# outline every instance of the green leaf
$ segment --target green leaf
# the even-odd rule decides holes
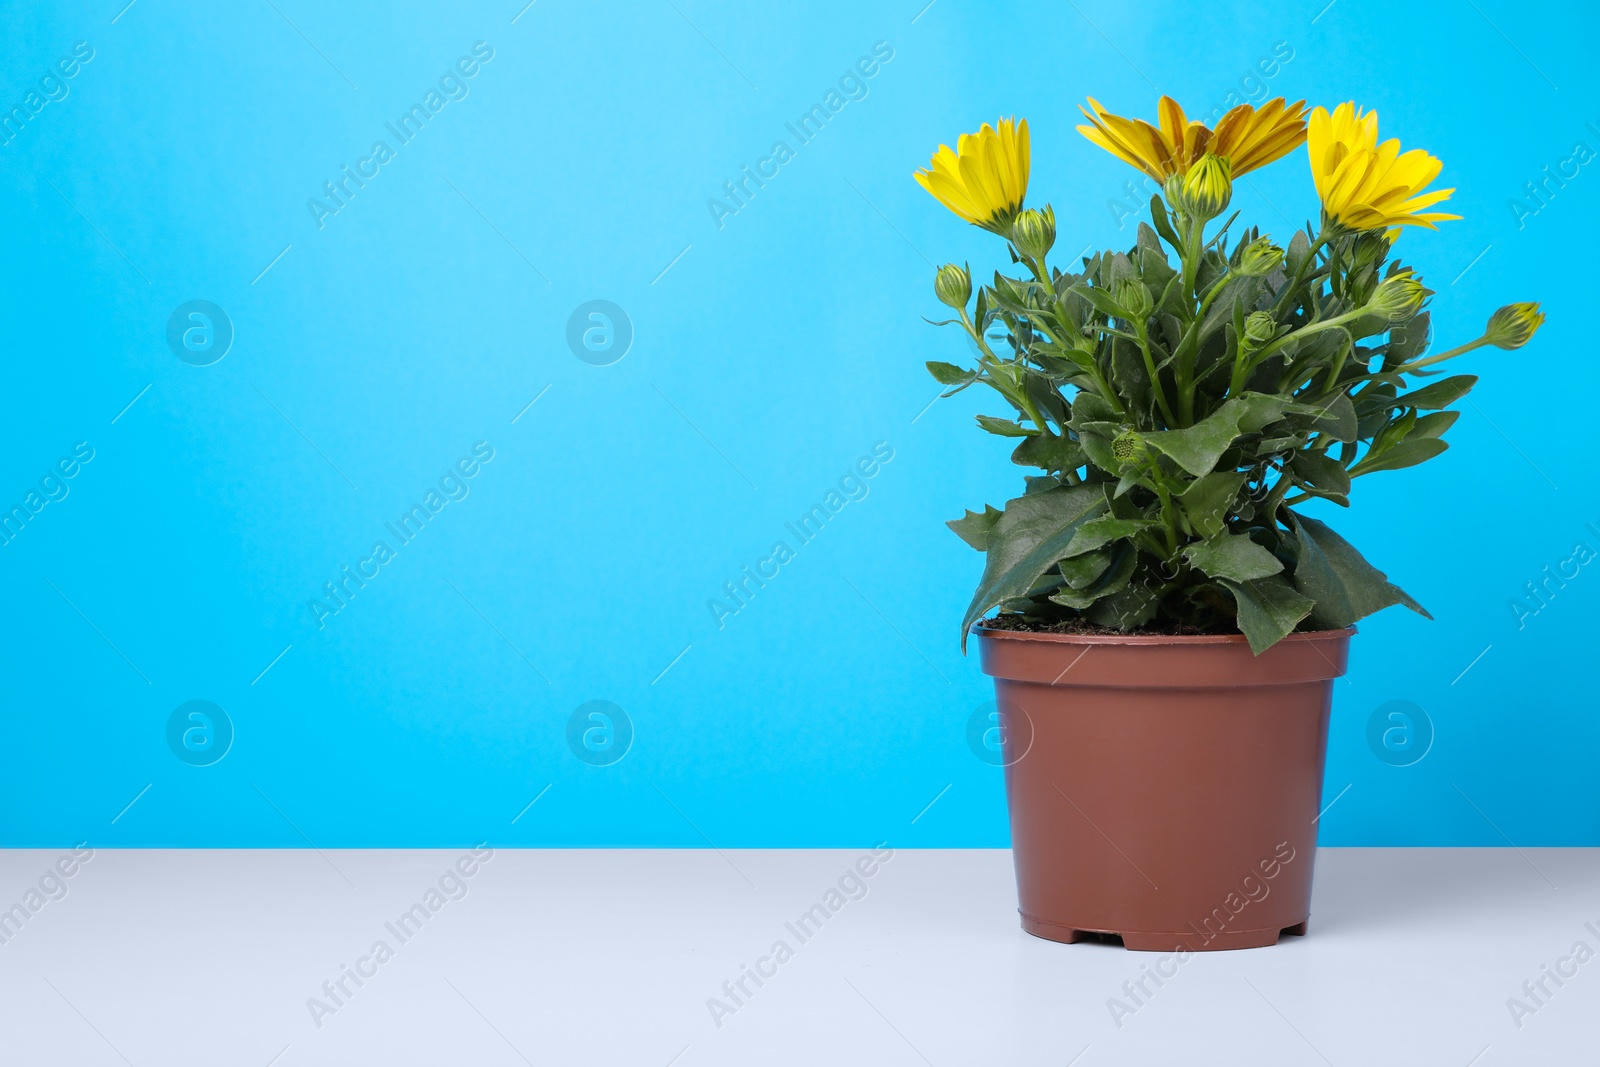
[[[1047,569],[1047,571],[1035,580],[1022,600],[1026,600],[1049,594],[1061,588],[1063,584],[1063,577],[1053,569]]]
[[[1108,401],[1094,393],[1080,393],[1073,398],[1071,423],[1074,430],[1097,423],[1103,423],[1114,427],[1118,425],[1118,417],[1114,409]]]
[[[1130,258],[1125,253],[1115,252],[1104,262],[1103,281],[1106,289],[1114,289],[1117,281],[1124,278],[1138,281],[1139,275]]]
[[[1214,413],[1187,429],[1160,431],[1145,435],[1146,442],[1171,458],[1192,475],[1199,477],[1212,472],[1220,456],[1241,433],[1254,432],[1277,420],[1291,403],[1279,397],[1256,393],[1249,393],[1225,401]]]
[[[1239,404],[1238,423],[1241,433],[1251,433],[1259,431],[1279,420],[1292,402],[1282,397],[1258,393],[1245,393],[1226,402],[1223,406]]]
[[[1071,609],[1081,611],[1090,607],[1104,595],[1100,592],[1079,590],[1069,587],[1064,587],[1051,594],[1048,598],[1051,602]]]
[[[1221,455],[1238,435],[1237,411],[1229,410],[1226,403],[1221,409],[1187,429],[1160,431],[1146,435],[1146,442],[1174,460],[1189,473],[1197,477],[1212,472]]]
[[[1225,578],[1240,582],[1247,582],[1277,574],[1283,570],[1283,563],[1272,553],[1245,535],[1223,533],[1190,546],[1182,553],[1189,563],[1209,576],[1220,579]]]
[[[1225,323],[1233,319],[1235,306],[1253,308],[1257,300],[1262,280],[1256,277],[1231,276],[1214,300],[1199,332],[1200,339],[1207,338]]]
[[[1112,627],[1125,632],[1135,629],[1149,621],[1155,614],[1161,599],[1161,592],[1147,575],[1144,579],[1130,582],[1118,590],[1102,596],[1084,613],[1087,620],[1096,625]]]
[[[1290,535],[1298,554],[1292,582],[1300,592],[1316,602],[1311,621],[1321,629],[1339,629],[1388,606],[1400,604],[1430,619],[1428,612],[1410,596],[1387,580],[1386,575],[1367,562],[1352,546],[1325,524],[1287,509],[1292,518]]]
[[[1035,428],[1024,427],[1012,420],[983,415],[979,415],[975,417],[980,427],[999,436],[1012,437],[1025,437],[1037,435],[1039,431]]]
[[[1054,475],[1044,475],[1042,476],[1024,476],[1025,495],[1031,495],[1061,486],[1061,479]]]
[[[1059,571],[1068,585],[1075,589],[1087,589],[1103,576],[1111,563],[1113,554],[1111,550],[1107,549],[1069,559],[1062,559],[1057,565]]]
[[[1456,410],[1447,410],[1430,413],[1417,419],[1408,436],[1410,440],[1441,437],[1460,417],[1460,412]]]
[[[925,365],[930,373],[939,384],[948,385],[968,384],[979,376],[977,371],[970,371],[946,362],[928,361]]]
[[[1282,453],[1293,452],[1303,448],[1307,442],[1307,438],[1304,433],[1300,435],[1281,437],[1263,438],[1258,442],[1254,452],[1259,459],[1266,460]]]
[[[1397,405],[1405,405],[1421,410],[1438,410],[1447,407],[1467,394],[1474,386],[1478,380],[1478,375],[1458,375],[1435,382],[1421,389],[1400,396],[1393,402]]]
[[[1227,516],[1247,477],[1247,473],[1221,471],[1204,475],[1192,482],[1179,497],[1184,513],[1193,529],[1203,537],[1209,538],[1220,532],[1225,526]]]
[[[1162,198],[1158,195],[1152,195],[1150,205],[1151,216],[1154,227],[1167,244],[1175,249],[1179,247],[1180,243],[1177,234],[1173,229]]]
[[[1151,404],[1152,397],[1149,377],[1137,342],[1120,335],[1109,338],[1109,380],[1112,387],[1122,399],[1126,409],[1137,420],[1137,412]]]
[[[1114,455],[1109,439],[1097,433],[1089,432],[1080,432],[1079,443],[1092,463],[1102,471],[1115,473],[1121,465]]]
[[[1226,360],[1231,364],[1237,356],[1240,343],[1245,336],[1245,313],[1242,303],[1236,302],[1232,305],[1231,316],[1231,334],[1227,336],[1226,350]]]
[[[1151,485],[1141,472],[1136,469],[1122,475],[1119,479],[1112,495],[1114,499],[1125,499],[1132,489],[1140,485]]]
[[[1072,290],[1088,301],[1095,309],[1108,316],[1119,318],[1125,318],[1127,313],[1110,295],[1106,289],[1095,286],[1081,285]]]
[[[1350,469],[1351,475],[1362,475],[1379,471],[1400,469],[1416,465],[1435,457],[1448,449],[1448,442],[1434,438],[1406,439],[1378,456],[1363,459]]]
[[[1315,428],[1340,441],[1351,442],[1358,440],[1358,420],[1353,402],[1347,393],[1341,392],[1332,403],[1328,404],[1314,422]]]
[[[1042,341],[1035,337],[1030,353],[1046,370],[1056,374],[1070,374],[1076,371],[1093,369],[1096,365],[1093,351],[1075,347],[1069,348],[1052,341]]]
[[[1420,356],[1427,347],[1430,331],[1430,314],[1426,310],[1404,323],[1391,328],[1384,361],[1385,370],[1391,369]]]
[[[1294,415],[1311,417],[1303,422],[1307,429],[1321,432],[1339,441],[1354,441],[1358,439],[1359,425],[1355,406],[1347,393],[1341,392],[1329,401],[1319,404],[1296,403],[1286,410]],[[1287,421],[1299,424],[1302,420],[1292,418]]]
[[[1238,625],[1247,638],[1253,653],[1258,655],[1294,630],[1298,623],[1312,612],[1315,602],[1301,594],[1281,574],[1244,583],[1220,578],[1220,583],[1233,593],[1238,609]]]
[[[1056,386],[1047,376],[1031,368],[1024,371],[1024,380],[1025,390],[1047,423],[1054,421],[1058,426],[1069,419],[1071,413],[1068,404]]]
[[[1112,542],[1129,538],[1148,528],[1161,525],[1156,519],[1134,519],[1106,516],[1085,522],[1062,555],[1066,559],[1094,551]]]
[[[1322,489],[1341,494],[1348,494],[1351,484],[1350,474],[1340,463],[1322,453],[1306,451],[1296,452],[1291,461],[1292,472],[1301,480]]]
[[[1074,470],[1083,465],[1086,458],[1082,449],[1077,443],[1068,438],[1051,434],[1042,434],[1028,437],[1021,441],[1010,457],[1018,465],[1037,467],[1049,471]]]
[[[1360,393],[1353,396],[1353,405],[1358,417],[1357,440],[1373,437],[1389,419],[1392,411],[1399,407],[1395,398],[1397,391],[1395,386],[1388,382],[1378,382],[1362,389]]]
[[[1146,285],[1157,291],[1154,295],[1165,296],[1164,290],[1177,275],[1155,238],[1156,234],[1141,222],[1141,232],[1150,236],[1149,244],[1145,243],[1141,235],[1136,260],[1141,278]],[[1164,300],[1157,298],[1154,305],[1159,307]]]
[[[990,289],[993,295],[994,303],[1003,310],[1018,314],[1024,313],[1030,310],[1028,304],[1029,287],[1035,284],[1007,277],[996,272]]]
[[[1310,242],[1304,231],[1296,231],[1286,250],[1285,263],[1287,274],[1292,277],[1296,272],[1301,262],[1310,253]]]
[[[1104,552],[1110,562],[1097,579],[1080,586],[1057,590],[1049,599],[1063,606],[1079,610],[1087,609],[1102,598],[1116,593],[1126,586],[1137,568],[1139,552],[1130,545],[1123,544]],[[1057,566],[1065,574],[1076,563],[1099,558],[1100,553],[1072,561],[1064,561]]]
[[[990,534],[1003,512],[986,504],[983,513],[967,510],[962,518],[947,521],[947,526],[973,548],[981,552],[986,551]]]
[[[1378,430],[1371,442],[1369,456],[1375,457],[1386,452],[1403,441],[1417,420],[1416,410],[1404,408],[1399,416],[1391,419]]]
[[[1008,501],[987,539],[987,557],[983,576],[963,619],[961,644],[964,651],[971,626],[993,607],[1007,599],[1025,595],[1037,578],[1061,557],[1082,523],[1103,514],[1107,506],[1103,487],[1095,484],[1047,489]]]

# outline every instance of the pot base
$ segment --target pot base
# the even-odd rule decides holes
[[[1276,946],[1282,935],[1304,936],[1307,931],[1308,919],[1287,927],[1215,932],[1206,937],[1191,931],[1169,932],[1109,931],[1076,927],[1034,918],[1022,914],[1021,925],[1025,932],[1042,939],[1068,944],[1117,936],[1126,950],[1158,952],[1231,950]]]

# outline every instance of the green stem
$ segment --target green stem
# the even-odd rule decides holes
[[[1487,336],[1483,336],[1473,341],[1442,353],[1419,360],[1412,361],[1395,368],[1392,373],[1410,373],[1420,368],[1435,364],[1453,358],[1489,344]]]
[[[1195,288],[1197,283],[1198,263],[1202,246],[1200,239],[1203,235],[1203,223],[1193,219],[1184,220],[1185,229],[1180,236],[1183,242],[1180,257],[1182,261],[1182,290],[1188,306],[1192,306],[1196,295]]]
[[[1047,436],[1059,436],[1050,429],[1048,424],[1030,397],[1024,394],[1021,398],[1024,409],[1033,423],[1039,428],[1040,432]]]
[[[1262,361],[1274,354],[1291,341],[1296,341],[1355,320],[1368,313],[1364,306],[1324,320],[1310,324],[1297,331],[1285,335],[1271,342],[1254,357],[1257,363]]]
[[[1251,370],[1292,340],[1309,336],[1360,316],[1358,310],[1318,323],[1313,323],[1296,332],[1288,334],[1270,343],[1259,351],[1247,354],[1242,337],[1236,350],[1235,363],[1229,386],[1224,398],[1237,395],[1243,388]],[[1329,235],[1324,231],[1318,234],[1297,267],[1291,281],[1285,286],[1274,308],[1274,318],[1281,317],[1290,299],[1305,281],[1307,270],[1314,262],[1318,251],[1328,243]]]
[[[1098,387],[1100,396],[1108,402],[1120,418],[1127,420],[1127,411],[1120,398],[1112,389],[1102,373],[1097,369],[1092,372]]]
[[[995,380],[991,375],[990,384],[1015,405],[1022,410],[1041,432],[1048,436],[1059,436],[1052,433],[1046,421],[1031,398],[1026,393],[1025,388],[1014,392]],[[966,310],[962,308],[959,312],[963,326],[979,348],[983,358],[992,362],[990,369],[996,368],[1003,362],[992,351],[983,337],[975,328]]]
[[[1203,299],[1197,317],[1197,321],[1204,319],[1212,303],[1226,283],[1232,276],[1232,270],[1230,266],[1215,283]]]
[[[1252,355],[1247,353],[1245,338],[1240,338],[1236,352],[1233,370],[1228,388],[1224,394],[1224,399],[1238,395],[1243,389],[1246,376],[1254,361]]]
[[[1242,367],[1237,356],[1234,377],[1230,387],[1230,396],[1243,386],[1242,375],[1280,350],[1290,342],[1299,340],[1358,319],[1368,313],[1364,306],[1324,320],[1310,324],[1296,331],[1278,338],[1250,357],[1247,365]],[[1279,382],[1280,389],[1288,385],[1288,381]]]
[[[1308,249],[1306,255],[1297,267],[1292,280],[1284,289],[1274,309],[1274,318],[1280,317],[1287,308],[1288,302],[1299,289],[1305,278],[1307,268],[1314,263],[1317,251],[1328,243],[1328,236],[1325,230],[1319,233]]]
[[[1172,410],[1165,395],[1149,344],[1146,320],[1140,319],[1134,321],[1140,349],[1155,398],[1169,427],[1175,427],[1179,425],[1174,418]]]
[[[1269,521],[1276,521],[1276,512],[1279,505],[1284,503],[1284,499],[1292,485],[1291,480],[1287,472],[1287,463],[1279,470],[1280,478],[1269,492],[1264,505],[1264,510]]]
[[[1170,492],[1164,484],[1162,473],[1153,457],[1149,457],[1146,461],[1151,474],[1151,483],[1161,502],[1163,523],[1167,537],[1169,558],[1176,557],[1178,550],[1178,537],[1176,525],[1176,513]]]
[[[1194,391],[1192,379],[1192,369],[1180,363],[1176,372],[1176,381],[1180,419],[1179,428],[1186,428],[1194,424]]]
[[[1230,267],[1214,283],[1201,301],[1199,309],[1180,342],[1175,360],[1179,407],[1183,427],[1191,426],[1194,420],[1194,365],[1198,355],[1200,329],[1215,299],[1233,275]]]
[[[1345,345],[1341,346],[1340,352],[1334,364],[1330,365],[1329,372],[1324,383],[1323,394],[1331,394],[1334,390],[1339,376],[1342,372],[1354,343],[1348,340]]]

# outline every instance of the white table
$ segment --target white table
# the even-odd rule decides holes
[[[1571,959],[1576,941],[1600,953],[1600,849],[1321,849],[1309,935],[1269,949],[1197,954],[1159,987],[1143,975],[1159,956],[1101,944],[1062,945],[1031,938],[1018,929],[1009,852],[997,850],[898,850],[828,913],[828,893],[867,850],[497,851],[432,899],[427,894],[468,850],[97,851],[30,914],[0,927],[0,1062],[59,1065],[541,1064],[736,1065],[1225,1064],[1485,1066],[1600,1062],[1600,959]],[[0,852],[0,908],[21,901],[65,853],[53,849]],[[828,918],[786,927],[819,903]],[[1577,972],[1557,985],[1542,966]],[[742,968],[758,966],[769,975],[758,986]],[[393,953],[381,962],[370,954],[379,940]],[[1513,1020],[1509,997],[1532,1008]],[[780,940],[793,955],[769,958]],[[368,972],[358,986],[344,966]]]

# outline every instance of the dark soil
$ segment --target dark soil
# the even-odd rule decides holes
[[[982,619],[978,625],[1000,630],[1058,634],[1109,636],[1141,635],[1224,634],[1238,633],[1237,628],[1201,630],[1192,627],[1186,628],[1172,621],[1157,620],[1131,631],[1121,631],[1114,628],[1098,626],[1077,618],[1051,622],[1028,620],[1019,615],[1007,614]]]

